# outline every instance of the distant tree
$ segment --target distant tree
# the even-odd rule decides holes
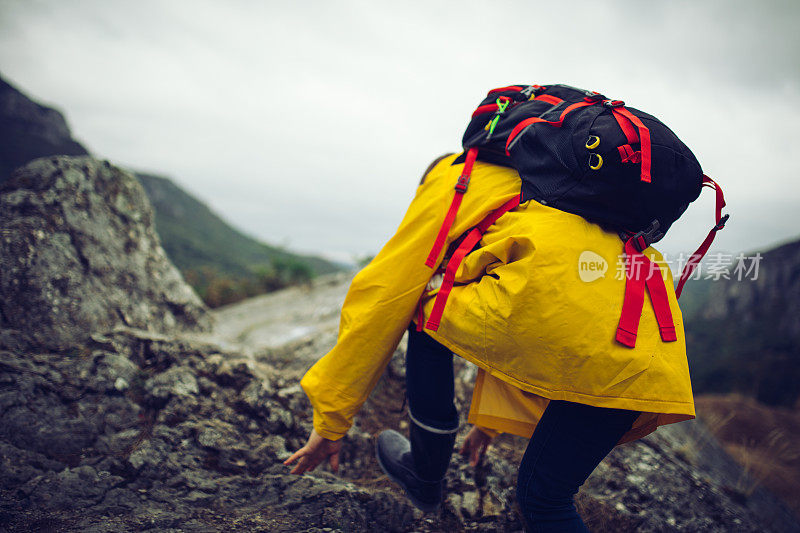
[[[291,258],[274,258],[272,261],[272,266],[278,278],[288,285],[306,283],[310,282],[313,276],[313,270],[307,263]]]
[[[251,275],[234,277],[222,273],[214,267],[205,266],[195,269],[188,269],[182,272],[185,280],[192,286],[199,296],[209,307],[214,308],[233,303],[250,297],[275,291],[293,285],[309,283],[313,277],[312,267],[306,263],[292,258],[273,259],[272,264],[255,267]]]

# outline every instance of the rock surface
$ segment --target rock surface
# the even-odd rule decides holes
[[[743,279],[737,279],[736,272],[731,272],[730,277],[715,284],[701,314],[702,318],[735,320],[745,325],[756,324],[762,326],[766,317],[771,322],[772,334],[795,340],[800,338],[800,291],[800,241],[795,241],[762,253],[758,261],[751,260],[743,263],[745,268],[751,269]]]
[[[406,428],[398,400],[403,391],[403,377],[387,372],[360,415],[344,446],[340,478],[323,470],[301,477],[289,475],[281,462],[305,442],[311,423],[308,402],[294,379],[264,363],[204,341],[120,328],[104,335],[96,334],[75,354],[19,353],[0,344],[0,520],[10,532],[47,528],[52,531],[134,531],[170,529],[176,531],[266,530],[273,531],[364,531],[521,531],[515,508],[516,463],[526,444],[519,438],[501,437],[477,470],[455,454],[448,478],[448,498],[440,514],[424,515],[413,509],[397,488],[382,475],[373,458],[374,437],[382,427]],[[592,531],[794,531],[797,525],[784,509],[754,485],[735,465],[724,463],[724,454],[706,433],[691,434],[688,423],[616,449],[588,481],[577,501]],[[465,364],[459,369],[458,398],[463,410],[468,403],[468,385],[461,380],[471,373]]]
[[[153,214],[142,188],[133,176],[109,164],[86,157],[53,157],[34,161],[16,171],[0,188],[0,327],[16,331],[19,339],[31,346],[60,350],[68,349],[93,332],[107,330],[119,325],[157,331],[170,331],[180,328],[205,330],[210,328],[210,319],[205,307],[166,257],[153,227]]]
[[[740,262],[735,256],[726,276],[730,279],[705,280],[707,294],[698,298],[695,314],[685,314],[687,342],[695,389],[707,393],[737,392],[752,397],[767,405],[793,408],[800,400],[800,388],[796,385],[800,380],[800,269],[800,241],[796,241],[756,254],[751,254]]]
[[[304,442],[310,427],[302,392],[271,373],[269,368],[197,340],[171,338],[137,330],[117,330],[106,335],[96,335],[75,355],[0,351],[0,522],[13,531],[28,531],[43,523],[55,531],[136,531],[175,528],[187,531],[243,529],[247,530],[294,531],[313,526],[347,530],[382,531],[401,530],[413,521],[413,508],[390,493],[358,486],[324,472],[304,477],[291,476],[280,462]],[[301,416],[295,416],[288,406],[296,407]],[[358,443],[361,450],[370,444]]]
[[[353,275],[352,271],[321,276],[304,286],[293,287],[273,293],[254,297],[242,302],[215,309],[212,313],[215,319],[215,332],[224,342],[245,347],[268,358],[273,364],[279,363],[283,353],[287,365],[305,369],[335,344],[339,325],[341,307]]]

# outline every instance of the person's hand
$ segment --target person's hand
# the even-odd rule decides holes
[[[339,455],[342,445],[341,439],[335,441],[324,438],[318,434],[315,430],[312,430],[307,443],[284,462],[283,465],[290,465],[297,461],[297,465],[291,470],[290,474],[302,474],[307,471],[311,471],[328,458],[332,470],[337,473],[339,465]]]
[[[469,464],[474,467],[478,465],[478,464],[485,454],[492,437],[483,432],[476,427],[473,427],[466,437],[460,451],[462,455],[469,456]]]

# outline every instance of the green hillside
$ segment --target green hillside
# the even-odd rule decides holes
[[[207,303],[212,306],[222,305],[239,299],[308,280],[315,275],[339,270],[338,266],[320,258],[293,254],[279,248],[267,245],[243,234],[226,223],[206,206],[166,178],[140,173],[138,177],[148,196],[155,212],[156,230],[168,256]],[[0,183],[7,179],[13,170],[36,158],[57,155],[83,155],[89,152],[73,138],[67,122],[59,111],[37,103],[0,77]]]
[[[294,254],[277,247],[267,245],[234,229],[205,205],[166,178],[144,173],[136,173],[146,192],[155,211],[156,227],[167,255],[206,301],[211,305],[221,305],[248,296],[276,289],[292,283],[303,282],[315,275],[328,273],[342,269],[338,265],[317,257]]]

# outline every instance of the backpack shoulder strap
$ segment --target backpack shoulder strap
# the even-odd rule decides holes
[[[477,225],[470,231],[448,261],[443,280],[435,301],[433,309],[425,327],[432,331],[437,331],[440,323],[447,300],[455,282],[455,275],[464,258],[480,240],[483,235],[502,215],[518,206],[520,202],[520,196],[518,195],[490,213]],[[417,325],[421,327],[422,321],[420,320]]]
[[[467,152],[466,159],[462,172],[456,184],[454,196],[439,232],[432,248],[424,264],[430,268],[435,268],[449,232],[454,222],[464,194],[467,190],[474,163],[477,157],[478,148],[470,148]]]

